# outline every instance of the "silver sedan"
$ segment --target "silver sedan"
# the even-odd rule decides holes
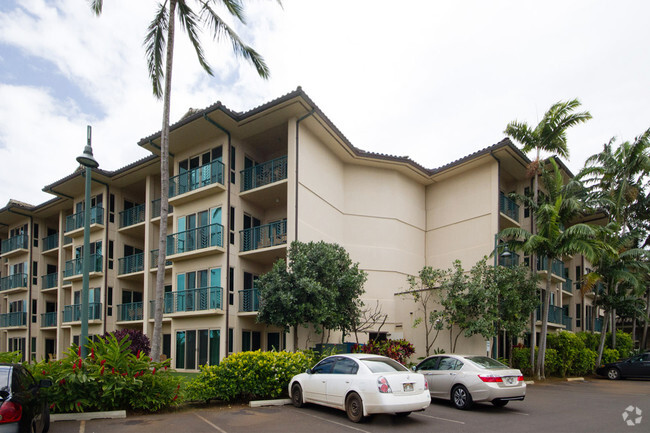
[[[526,391],[526,385],[520,370],[513,369],[489,357],[470,355],[445,354],[430,356],[414,367],[414,371],[424,374],[429,386],[431,397],[451,400],[452,404],[459,409],[469,409],[476,402],[489,402],[498,407],[503,407],[511,400],[524,400]]]

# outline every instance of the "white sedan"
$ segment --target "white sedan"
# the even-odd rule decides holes
[[[427,382],[422,374],[412,372],[401,364],[387,357],[369,354],[343,354],[326,357],[311,369],[292,378],[289,384],[289,393],[295,407],[301,407],[306,403],[313,403],[345,410],[349,419],[357,423],[367,416],[378,413],[393,413],[399,416],[408,416],[411,412],[423,410],[429,406],[431,401]]]
[[[484,356],[446,354],[430,356],[414,367],[414,371],[423,373],[428,381],[431,397],[449,399],[457,409],[469,409],[474,402],[489,402],[498,407],[504,407],[509,401],[518,400],[524,400],[526,392],[526,386],[521,370],[512,369],[498,361]]]

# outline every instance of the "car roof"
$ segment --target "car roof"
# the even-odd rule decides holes
[[[333,356],[341,356],[350,358],[354,359],[358,359],[365,358],[363,359],[370,358],[387,358],[387,357],[380,355],[373,354],[357,353],[348,353],[344,354],[340,354],[330,355]]]

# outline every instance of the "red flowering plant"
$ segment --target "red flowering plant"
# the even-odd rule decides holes
[[[371,341],[363,345],[356,345],[352,348],[354,353],[362,353],[377,354],[389,357],[405,365],[408,359],[415,351],[413,345],[409,342],[403,339],[397,340],[389,340],[391,339],[383,341]]]
[[[83,360],[74,346],[69,349],[61,360],[48,362],[42,361],[29,367],[36,380],[43,378],[52,379],[53,387],[44,389],[53,412],[74,412],[123,409],[147,411],[155,411],[178,403],[178,390],[179,378],[172,375],[169,366],[170,361],[155,362],[147,355],[142,353],[138,357],[130,351],[130,340],[126,336],[119,341],[112,334],[89,344],[90,354]]]

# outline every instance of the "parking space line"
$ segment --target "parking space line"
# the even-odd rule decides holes
[[[528,416],[530,415],[527,413],[515,412],[511,412],[519,415]]]
[[[465,425],[465,422],[454,420],[428,415],[416,413],[413,415],[424,417],[440,420],[456,423]]]
[[[333,421],[314,415],[306,413],[301,411],[302,414],[322,420],[336,425],[344,427],[361,432],[366,433],[370,433],[370,432],[348,425]]]
[[[79,433],[85,433],[85,426],[86,422],[85,420],[81,420],[80,423]]]
[[[193,412],[196,416],[221,433],[228,433],[222,429],[208,420],[197,413],[195,412]]]

